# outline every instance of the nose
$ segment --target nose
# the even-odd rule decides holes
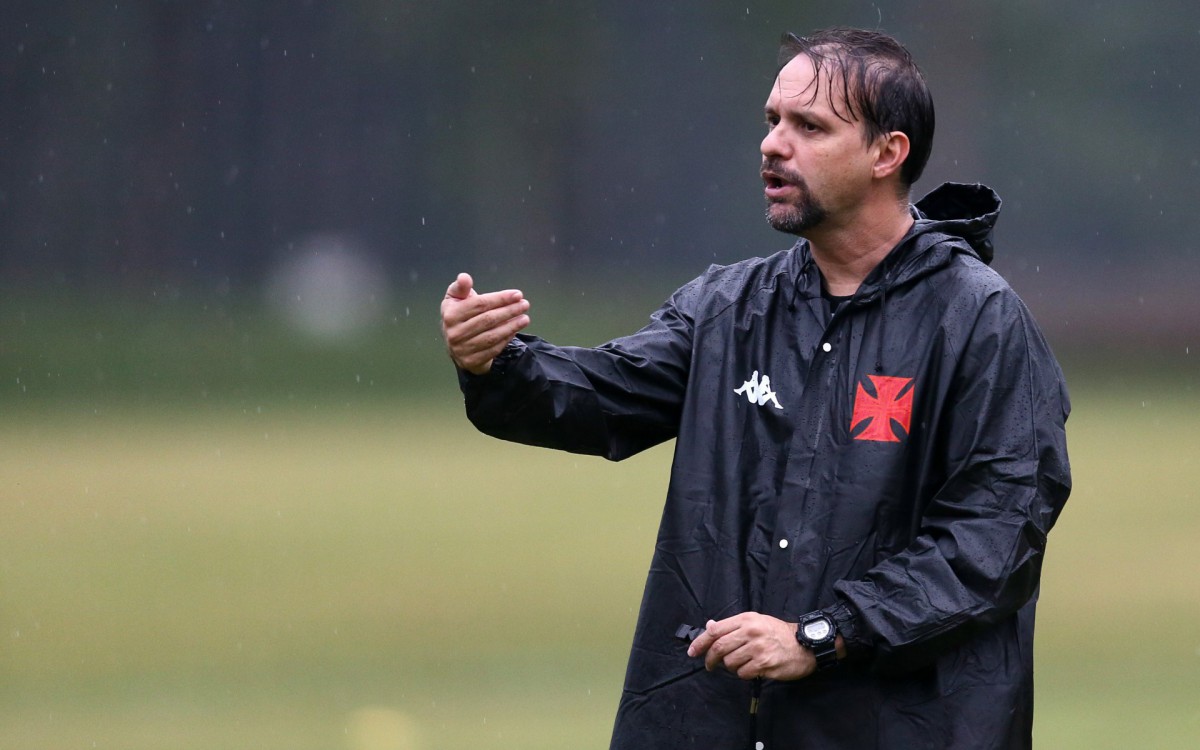
[[[769,130],[760,145],[760,151],[765,158],[778,157],[786,159],[788,155],[786,142],[781,133],[782,128],[779,124]]]

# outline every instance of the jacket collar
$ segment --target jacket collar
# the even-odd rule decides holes
[[[869,301],[887,289],[914,280],[946,265],[955,253],[970,254],[989,264],[994,256],[991,234],[1001,207],[1001,199],[991,188],[978,184],[944,183],[909,208],[917,221],[897,245],[868,275],[855,295],[856,300]],[[800,238],[793,247],[796,277],[796,293],[798,297],[808,298],[820,295],[820,275],[806,240]]]

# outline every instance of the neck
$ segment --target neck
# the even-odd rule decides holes
[[[914,222],[906,207],[895,206],[883,211],[862,212],[854,219],[840,226],[820,227],[806,234],[813,257],[824,278],[826,291],[833,296],[849,296],[854,294],[870,272],[881,262],[909,231]]]

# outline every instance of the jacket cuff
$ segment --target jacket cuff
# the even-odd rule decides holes
[[[833,606],[824,608],[822,611],[834,621],[838,634],[842,637],[848,661],[865,655],[869,650],[869,644],[862,639],[862,632],[858,616],[844,603],[839,602]]]
[[[481,375],[471,373],[456,367],[460,389],[466,392],[469,387],[482,384],[494,378],[502,377],[510,366],[523,352],[525,348],[525,344],[514,337],[492,361],[492,365],[488,372]]]

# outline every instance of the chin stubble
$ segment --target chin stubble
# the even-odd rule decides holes
[[[799,235],[820,225],[827,217],[827,213],[824,208],[811,197],[803,183],[797,183],[801,196],[797,202],[793,203],[776,202],[768,200],[765,212],[766,220],[775,230],[790,234]],[[778,215],[772,211],[777,208],[785,209]]]

